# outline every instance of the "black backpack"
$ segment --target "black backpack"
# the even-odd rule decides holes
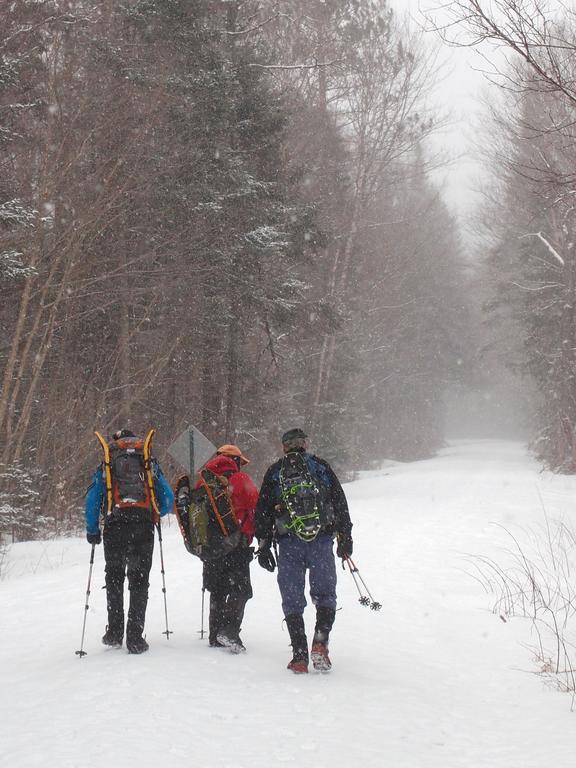
[[[200,487],[191,490],[189,476],[183,476],[178,480],[175,490],[177,518],[187,551],[206,562],[220,559],[235,549],[241,543],[241,532],[232,506],[227,478],[204,469],[199,472]]]
[[[102,446],[104,453],[104,477],[106,488],[106,515],[116,518],[136,519],[136,515],[144,518],[151,517],[156,523],[159,518],[158,507],[154,492],[154,484],[150,451],[154,430],[150,431],[144,440],[133,436],[114,439],[108,444],[99,432],[95,433]]]
[[[110,467],[112,475],[114,505],[118,507],[137,506],[150,507],[149,490],[145,478],[145,473],[142,441],[134,441],[126,445],[127,440],[121,443],[116,442],[110,443]]]

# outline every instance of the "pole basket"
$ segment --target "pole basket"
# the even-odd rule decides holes
[[[371,610],[376,611],[381,610],[382,606],[378,601],[374,600],[363,578],[351,557],[347,555],[344,557],[342,565],[347,564],[359,595],[359,603],[364,606],[370,607]],[[362,585],[363,589],[359,586]]]
[[[370,600],[367,596],[363,595],[359,598],[359,603],[364,606],[369,606],[370,604]]]

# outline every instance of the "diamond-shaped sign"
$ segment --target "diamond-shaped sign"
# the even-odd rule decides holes
[[[206,462],[209,459],[216,453],[216,447],[197,429],[193,426],[190,426],[180,434],[172,444],[168,447],[168,451],[173,458],[192,476],[196,474]]]

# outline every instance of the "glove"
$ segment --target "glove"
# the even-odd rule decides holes
[[[353,543],[352,538],[350,533],[339,533],[337,537],[337,556],[343,559],[352,555],[353,549]]]
[[[190,502],[190,498],[189,493],[184,491],[180,491],[176,499],[176,507],[181,514],[187,510],[189,506]]]
[[[190,489],[189,478],[186,476],[182,476],[178,481],[175,491],[176,506],[179,512],[181,513],[187,510],[190,502]]]
[[[92,544],[93,545],[99,545],[101,542],[101,532],[99,529],[97,533],[87,533],[86,536],[88,543]]]
[[[267,540],[261,540],[259,543],[259,547],[256,553],[259,565],[270,572],[274,572],[276,566],[276,562],[273,554],[271,550],[271,543]]]

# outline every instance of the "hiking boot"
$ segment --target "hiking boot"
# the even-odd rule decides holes
[[[149,646],[145,639],[141,636],[129,639],[127,639],[127,649],[129,653],[134,654],[140,654],[149,650]]]
[[[102,638],[102,643],[107,646],[112,647],[121,647],[123,642],[122,634],[112,631],[107,625],[106,631]]]
[[[220,647],[225,647],[230,653],[237,654],[244,653],[246,649],[241,640],[238,634],[231,632],[227,632],[223,630],[217,634],[217,641],[220,645]]]
[[[318,607],[316,613],[316,619],[315,630],[312,644],[320,643],[328,646],[329,636],[334,622],[335,614],[335,610],[330,608],[322,607]]]
[[[307,651],[301,650],[296,650],[294,654],[292,659],[287,666],[287,669],[291,670],[294,674],[301,674],[308,673],[308,655]]]
[[[328,653],[328,648],[324,643],[318,642],[312,645],[311,654],[312,663],[315,670],[323,672],[326,672],[330,670],[332,665]]]
[[[209,622],[209,631],[208,635],[210,647],[223,647],[221,643],[216,639],[218,634],[227,623],[225,615],[226,605],[225,599],[211,592],[210,597]]]

